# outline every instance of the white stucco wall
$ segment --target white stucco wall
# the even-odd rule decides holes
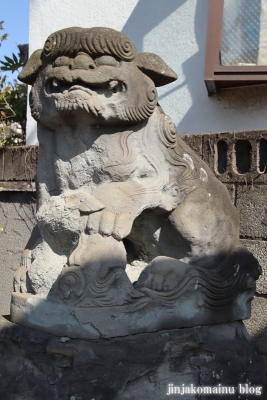
[[[232,89],[208,98],[203,78],[204,74],[206,35],[208,12],[208,0],[60,0],[31,0],[30,9],[30,53],[36,49],[42,47],[47,36],[56,30],[71,26],[91,27],[96,26],[104,26],[123,31],[133,39],[139,51],[155,52],[163,58],[179,76],[179,80],[172,84],[159,89],[159,98],[160,104],[177,125],[179,133],[199,133],[249,129],[267,129],[267,86]],[[28,117],[27,131],[29,145],[36,142],[36,127],[34,121]]]

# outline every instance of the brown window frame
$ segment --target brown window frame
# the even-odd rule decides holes
[[[247,66],[224,66],[220,64],[221,43],[223,20],[223,14],[224,0],[210,0],[209,5],[209,11],[207,35],[206,48],[206,57],[204,79],[209,95],[215,94],[222,89],[234,87],[254,85],[265,84],[267,83],[267,65]]]

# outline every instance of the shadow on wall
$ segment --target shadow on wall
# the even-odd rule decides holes
[[[196,5],[194,22],[195,38],[197,43],[198,51],[183,63],[182,69],[185,76],[185,80],[180,87],[186,85],[190,93],[191,101],[191,107],[178,124],[178,133],[203,133],[227,131],[238,130],[250,130],[266,128],[266,118],[258,112],[267,108],[267,85],[235,88],[223,91],[215,95],[208,97],[207,90],[204,81],[205,59],[209,4],[208,1],[203,2],[197,1]]]
[[[171,56],[176,61],[176,65],[170,65],[179,75],[178,81],[159,97],[159,102],[165,107],[161,102],[169,96],[168,103],[172,103],[170,111],[178,124],[178,133],[202,133],[223,131],[265,129],[267,124],[264,111],[267,107],[267,86],[256,86],[233,89],[208,97],[204,81],[205,55],[209,0],[194,1],[187,10],[190,22],[194,18],[194,31],[189,25],[188,28],[180,18],[185,18],[185,10],[178,10],[184,5],[188,5],[186,0],[169,0],[162,5],[162,0],[140,0],[123,28],[123,32],[130,36],[136,44],[138,51],[144,51],[144,37],[172,14],[176,12],[177,24],[173,28],[173,33],[177,39],[177,43],[181,40],[188,40],[188,44],[192,49],[186,47],[187,43],[184,44],[184,49],[194,54],[185,61],[181,61],[179,67],[179,60],[184,58],[180,54],[183,45],[177,46],[177,57]],[[170,52],[176,52],[172,42]],[[182,72],[178,73],[181,66]]]
[[[200,102],[203,101],[203,91],[205,91],[204,74],[206,38],[208,11],[208,1],[196,1],[195,15],[194,20],[195,39],[197,43],[198,51],[191,57],[184,62],[182,66],[183,73],[185,78],[182,82],[180,77],[175,86],[166,91],[163,95],[159,96],[159,102],[168,96],[172,95],[179,90],[185,88],[192,100],[191,102],[192,106],[182,119],[178,125],[178,131],[181,133],[187,133],[190,126],[195,123],[198,125],[199,121],[192,122],[192,115],[195,119],[197,116]],[[138,51],[143,51],[143,40],[145,36],[171,14],[183,6],[186,0],[170,0],[164,3],[164,8],[161,0],[140,0],[133,11],[123,29],[123,32],[130,36],[136,44]],[[180,30],[179,21],[179,13],[177,13],[177,28],[173,34],[177,34],[177,40],[179,40],[179,34]],[[175,101],[179,102],[182,100],[176,97]],[[179,59],[179,54],[176,55]],[[204,92],[207,98],[207,93]]]
[[[143,41],[145,36],[164,20],[186,3],[186,0],[170,0],[164,3],[164,7],[162,7],[162,0],[139,0],[136,6],[122,30],[125,33],[134,41],[139,52],[144,51]],[[203,71],[198,70],[198,74],[195,73],[195,63],[200,61],[194,59],[202,56],[199,52],[187,61],[184,67],[186,78],[182,83],[178,77],[178,82],[168,90],[163,95],[159,96],[159,102],[163,99],[173,94],[186,85],[190,88],[192,85],[192,97],[196,81],[203,80]],[[196,19],[205,20],[206,7],[202,7],[202,2],[197,2]],[[205,45],[204,42],[206,37],[206,24],[205,22],[199,26],[201,31],[196,33],[203,37],[201,40],[203,43],[201,46]],[[179,32],[179,19],[177,21],[177,35]]]
[[[176,10],[182,6],[187,0],[169,0],[164,3],[164,7],[162,7],[162,0],[139,0],[139,1],[133,11],[123,28],[122,31],[130,37],[134,41],[139,52],[143,51],[143,40],[146,34],[152,30],[171,14]]]

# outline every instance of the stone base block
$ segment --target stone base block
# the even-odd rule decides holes
[[[241,321],[222,324],[134,335],[110,339],[90,340],[62,338],[11,323],[7,318],[0,317],[0,398],[7,400],[132,400],[159,400],[170,398],[180,398],[183,391],[183,399],[229,399],[248,399],[253,398],[264,399],[264,369],[263,362],[255,346],[249,337]],[[214,394],[206,394],[210,387]]]
[[[266,373],[265,380],[267,383],[267,312],[266,314],[267,306],[267,298],[265,297],[256,296],[252,303],[252,314],[250,319],[244,321],[245,326],[249,334],[258,348],[263,359],[265,364],[265,371]]]

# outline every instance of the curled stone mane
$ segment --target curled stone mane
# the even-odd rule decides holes
[[[158,99],[157,92],[155,87],[152,83],[151,85],[149,85],[143,98],[139,101],[138,105],[134,106],[130,106],[124,107],[121,111],[120,118],[125,121],[140,122],[150,117],[154,111]]]
[[[69,28],[58,31],[49,36],[46,41],[43,50],[43,57],[50,60],[62,55],[72,56],[78,52],[83,51],[91,55],[101,55],[108,54],[119,58],[124,61],[132,61],[136,55],[136,47],[130,38],[126,35],[109,28],[95,27],[97,28],[84,28],[72,27],[74,28]]]

